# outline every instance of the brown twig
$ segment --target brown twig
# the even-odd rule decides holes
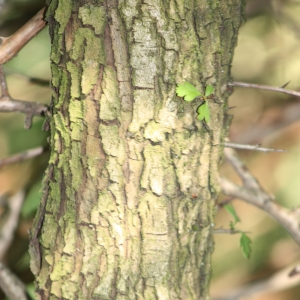
[[[246,233],[250,233],[250,232],[238,230],[226,229],[225,229],[221,227],[220,228],[216,228],[213,232],[213,234],[233,234],[231,235],[235,234]]]
[[[281,87],[270,86],[266,85],[256,84],[241,82],[232,82],[227,85],[232,86],[238,87],[251,88],[258,89],[271,91],[278,92],[291,95],[298,97],[300,97],[300,92],[295,91],[286,89]]]
[[[8,202],[9,210],[9,214],[7,219],[1,230],[0,241],[0,261],[2,261],[13,239],[14,233],[17,226],[21,209],[22,205],[25,195],[24,196],[24,191],[19,191],[19,192],[11,197],[7,202]]]
[[[31,128],[33,116],[44,116],[48,110],[48,106],[47,106],[43,104],[25,101],[17,100],[10,97],[8,91],[5,76],[1,65],[0,67],[0,82],[2,89],[2,94],[0,98],[0,111],[3,112],[20,112],[25,114],[25,120],[24,127],[27,129]]]
[[[9,269],[0,262],[0,286],[3,291],[8,298],[12,300],[25,300],[29,299],[26,294],[26,290],[24,285],[16,275],[12,273]]]
[[[289,266],[275,273],[275,274],[268,278],[257,281],[238,287],[231,291],[222,291],[222,296],[218,297],[212,297],[212,300],[225,300],[254,299],[254,297],[261,296],[258,298],[263,299],[262,296],[267,293],[285,290],[294,286],[299,285],[300,280],[300,276],[296,276],[292,278],[287,275],[291,267]]]
[[[228,148],[224,150],[226,158],[230,163],[243,181],[243,186],[240,186],[224,178],[220,178],[221,188],[223,193],[228,196],[237,198],[247,202],[263,210],[271,216],[289,232],[298,245],[300,245],[300,233],[299,228],[300,224],[299,211],[295,210],[291,211],[281,206],[274,201],[274,197],[265,192],[258,182],[248,170],[238,157],[233,149]]]
[[[279,149],[260,147],[260,145],[259,144],[251,145],[242,144],[227,142],[225,142],[224,145],[225,147],[237,149],[247,150],[258,151],[267,153],[272,152],[288,152],[288,150]]]
[[[43,153],[44,153],[45,149],[44,147],[36,147],[38,148],[33,148],[28,150],[21,153],[16,154],[6,158],[0,159],[0,168],[8,164],[16,163],[25,160],[35,157]]]
[[[45,8],[43,8],[31,19],[23,26],[19,30],[9,37],[5,38],[1,37],[0,40],[1,41],[0,48],[0,65],[2,65],[15,56],[22,48],[26,44],[39,32],[46,26],[46,22],[43,19]]]

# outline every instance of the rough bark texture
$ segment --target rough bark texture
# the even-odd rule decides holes
[[[52,71],[53,113],[51,120],[51,156],[44,184],[45,211],[42,203],[33,236],[40,236],[40,248],[35,244],[36,263],[41,252],[41,269],[36,265],[38,292],[41,299],[209,299],[209,281],[211,273],[211,254],[213,250],[214,203],[218,193],[218,165],[221,158],[223,137],[227,134],[226,111],[228,94],[227,83],[230,78],[230,67],[242,15],[242,0],[143,0],[87,0],[83,1],[53,0],[49,2],[47,14],[52,41],[51,64]],[[177,97],[175,92],[176,84],[189,81],[203,91],[207,83],[215,86],[215,98],[209,101],[211,121],[208,125],[196,120],[196,110],[200,102],[188,103]]]

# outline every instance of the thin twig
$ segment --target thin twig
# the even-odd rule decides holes
[[[2,97],[10,97],[9,93],[8,92],[7,84],[3,69],[3,67],[4,66],[0,65],[0,75],[1,89]]]
[[[242,144],[227,142],[225,142],[224,145],[225,147],[239,149],[247,150],[258,151],[267,153],[272,152],[288,152],[288,150],[278,149],[270,148],[260,147],[260,145],[259,144],[251,145]]]
[[[296,276],[292,278],[287,275],[291,267],[289,266],[277,272],[273,275],[271,277],[243,285],[243,286],[235,288],[234,290],[230,291],[223,290],[221,296],[217,297],[212,297],[212,300],[227,300],[252,299],[257,298],[258,295],[260,299],[263,299],[262,296],[267,293],[285,290],[294,286],[299,285],[300,280],[300,276]]]
[[[26,44],[39,32],[46,26],[46,22],[43,19],[45,8],[43,8],[31,19],[23,26],[16,32],[8,38],[0,38],[1,43],[0,46],[0,65],[2,65],[15,56],[23,47]]]
[[[213,234],[233,234],[246,233],[250,233],[250,232],[238,230],[226,229],[225,229],[221,227],[220,228],[216,228],[213,232]]]
[[[300,233],[299,228],[300,224],[299,211],[296,209],[292,211],[285,208],[276,203],[273,196],[268,194],[259,184],[258,182],[248,170],[247,168],[240,160],[233,149],[226,148],[224,152],[227,159],[239,175],[243,182],[244,186],[240,186],[224,178],[220,179],[221,188],[223,193],[228,196],[237,198],[247,202],[263,210],[271,216],[289,232],[298,245],[300,245]]]
[[[24,191],[19,191],[19,192],[11,197],[10,198],[7,202],[8,202],[9,214],[7,219],[1,230],[0,237],[0,261],[2,261],[13,239],[14,233],[17,226],[21,209],[22,205],[25,195],[24,196]]]
[[[300,92],[295,91],[286,89],[281,87],[270,86],[266,85],[256,84],[241,82],[232,82],[227,85],[232,86],[241,87],[259,89],[263,90],[267,90],[271,91],[278,92],[291,95],[298,97],[300,97]]]
[[[0,82],[2,89],[2,93],[0,99],[0,112],[20,112],[25,114],[25,118],[24,127],[27,129],[31,128],[33,116],[45,116],[45,115],[49,107],[43,104],[25,101],[17,100],[10,97],[8,91],[5,76],[3,72],[2,66],[0,66]]]
[[[26,290],[24,285],[16,275],[12,273],[9,269],[0,262],[0,286],[3,291],[8,298],[12,300],[26,300],[30,298],[26,295]]]
[[[36,147],[38,148],[33,148],[25,151],[21,153],[16,154],[6,158],[0,159],[0,168],[8,164],[10,164],[20,162],[37,156],[43,153],[44,153],[45,149],[44,147]]]

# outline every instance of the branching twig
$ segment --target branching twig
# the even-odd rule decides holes
[[[43,147],[36,147],[38,148],[33,148],[28,150],[21,153],[16,154],[6,158],[0,159],[0,168],[8,164],[19,162],[35,157],[41,154],[45,151],[45,148]]]
[[[24,284],[20,281],[21,280],[15,276],[11,271],[0,262],[0,286],[3,291],[8,298],[12,300],[25,300],[29,299],[26,294],[26,290]]]
[[[26,44],[40,31],[46,26],[46,22],[43,19],[45,8],[43,8],[31,19],[22,27],[16,32],[12,35],[10,37],[6,38],[1,37],[0,40],[1,44],[0,45],[0,65],[2,65],[15,56],[22,48]]]
[[[224,145],[225,147],[238,149],[249,150],[258,151],[267,153],[272,152],[288,152],[287,150],[279,149],[270,148],[260,147],[260,145],[259,144],[253,145],[240,144],[228,142],[225,142]]]
[[[252,175],[247,168],[239,159],[233,149],[226,148],[225,151],[225,155],[227,159],[234,168],[242,180],[244,186],[237,185],[224,178],[220,179],[222,191],[225,195],[237,198],[245,201],[261,209],[266,212],[282,225],[286,229],[296,242],[300,246],[300,233],[299,228],[300,224],[299,219],[299,212],[296,210],[290,211],[275,202],[273,197],[263,190],[256,179]]]
[[[300,92],[295,91],[286,89],[281,87],[267,86],[269,85],[254,84],[242,82],[232,82],[227,85],[232,86],[249,88],[252,88],[271,91],[278,92],[291,95],[298,97],[300,97]]]
[[[4,73],[3,72],[2,66],[0,66],[0,78],[2,90],[2,94],[0,98],[0,111],[3,112],[20,112],[25,114],[25,120],[24,127],[27,129],[31,128],[33,116],[44,116],[48,110],[48,106],[47,106],[43,104],[13,99],[10,97],[8,92]]]
[[[261,280],[239,287],[232,291],[227,292],[223,291],[221,297],[213,297],[212,300],[228,300],[251,299],[255,296],[261,296],[266,293],[284,290],[290,288],[299,284],[300,280],[300,276],[296,276],[292,278],[288,276],[290,266],[279,271],[269,278]]]

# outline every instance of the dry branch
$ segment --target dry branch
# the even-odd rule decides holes
[[[278,92],[291,95],[298,97],[300,97],[300,92],[295,91],[286,89],[282,87],[278,87],[265,85],[248,83],[242,82],[232,82],[228,84],[229,86],[242,87],[247,88],[251,88],[265,90],[276,92]]]
[[[16,154],[6,158],[0,159],[0,168],[6,165],[23,161],[37,156],[43,153],[44,153],[45,149],[44,147],[36,147],[38,148],[33,148],[25,151],[21,153]]]
[[[2,261],[13,239],[14,233],[17,226],[21,209],[22,205],[25,195],[24,196],[24,191],[19,191],[19,192],[11,197],[8,202],[9,206],[9,214],[7,219],[1,230],[0,239],[0,261]]]
[[[247,150],[258,151],[267,153],[272,152],[288,152],[287,150],[270,148],[261,147],[260,144],[251,145],[234,143],[229,142],[225,142],[224,145],[225,147],[237,149]]]
[[[46,22],[43,19],[45,8],[43,8],[31,19],[23,26],[19,30],[9,37],[6,38],[2,37],[0,39],[1,42],[0,47],[0,65],[2,65],[15,56],[24,46],[26,44],[39,32],[46,26]]]
[[[260,186],[258,182],[238,157],[233,149],[228,148],[224,150],[226,158],[233,167],[243,182],[243,186],[240,186],[224,178],[220,178],[221,187],[222,191],[225,195],[243,200],[263,210],[271,216],[286,229],[299,246],[300,244],[300,240],[299,219],[300,213],[297,209],[293,210],[289,210],[281,206],[274,201],[274,197],[270,195]]]
[[[5,77],[2,66],[0,64],[0,81],[2,90],[2,94],[0,98],[0,112],[20,112],[25,114],[25,120],[24,127],[27,129],[31,128],[33,116],[44,116],[48,110],[48,106],[43,104],[25,101],[18,100],[11,98],[9,94]]]

